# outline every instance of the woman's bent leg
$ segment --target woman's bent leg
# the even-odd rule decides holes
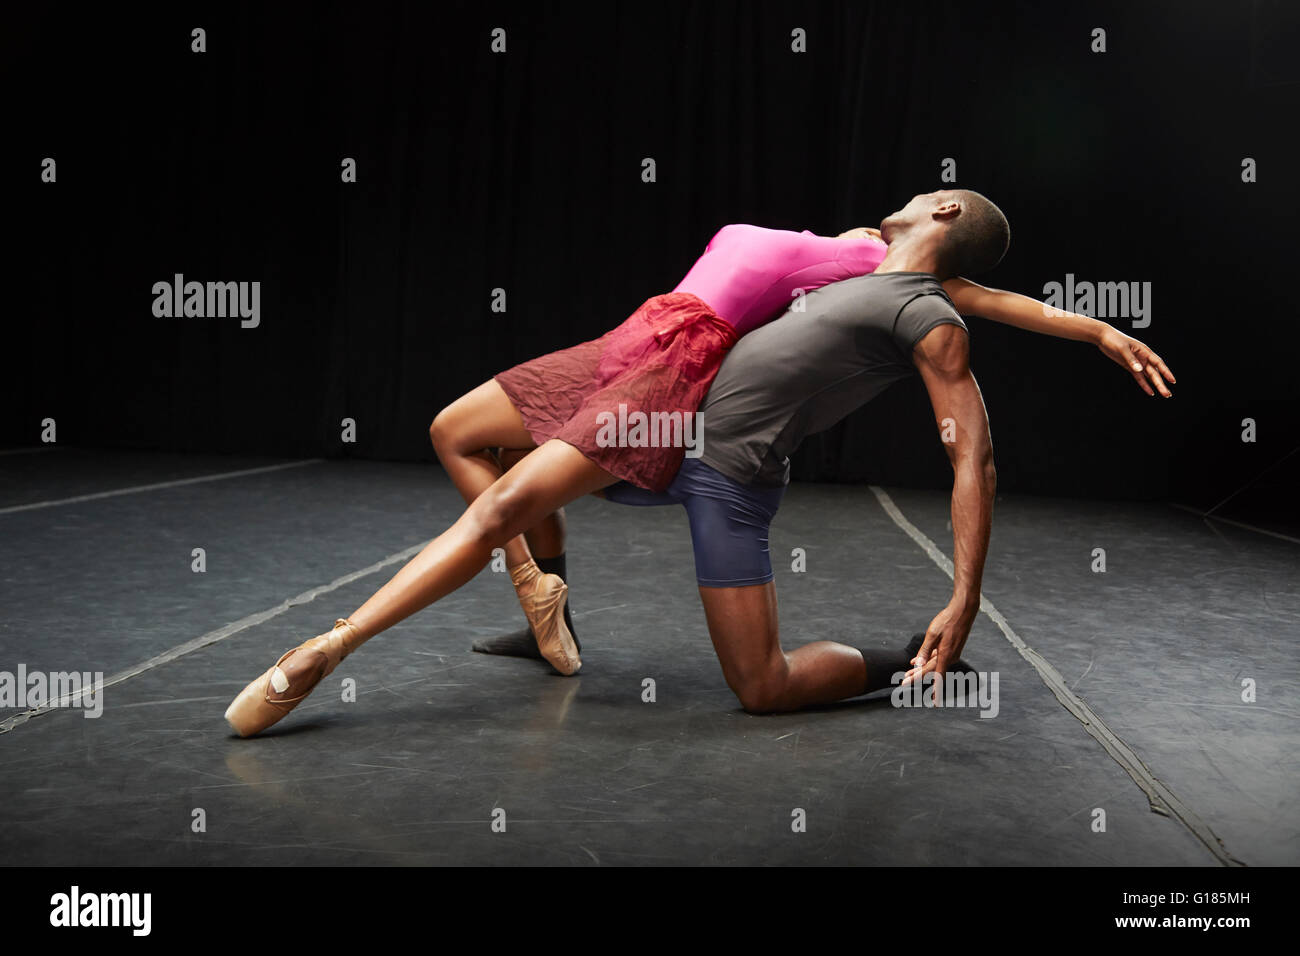
[[[544,518],[540,522],[525,533],[528,549],[537,561],[559,558],[565,554],[567,528],[564,509],[560,508]],[[498,455],[498,461],[504,474],[525,458],[530,450],[502,447]]]
[[[430,437],[441,460],[466,502],[470,504],[519,459],[510,457],[527,455],[535,446],[518,409],[497,380],[488,381],[441,411],[430,427]],[[557,583],[547,577],[554,574],[563,582],[562,537],[560,517],[547,516],[526,536],[518,535],[503,543],[505,561],[529,626],[515,636],[527,656],[547,658],[561,673],[570,674],[581,667],[580,648],[573,632],[567,600],[556,597]],[[539,540],[543,547],[536,563],[529,544]],[[551,613],[558,606],[563,612],[557,619]],[[499,447],[508,463],[493,453]],[[550,552],[559,537],[560,552]]]
[[[504,470],[490,449],[496,448],[530,450],[536,446],[519,412],[496,380],[489,380],[446,407],[436,416],[430,427],[430,438],[440,461],[468,505],[502,476]],[[508,564],[514,566],[527,561],[531,556],[524,540],[520,538],[503,543]]]
[[[524,533],[528,548],[540,571],[554,575],[567,583],[566,536],[566,522],[563,508],[558,510]],[[531,626],[527,624],[517,630],[474,640],[470,646],[473,651],[487,654],[545,660]],[[501,448],[497,460],[506,473],[528,455],[528,450]],[[565,601],[563,620],[571,635],[575,649],[580,654],[582,647],[572,621],[570,601]]]

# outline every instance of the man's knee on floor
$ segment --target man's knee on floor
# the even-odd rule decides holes
[[[750,713],[759,714],[776,712],[783,709],[788,673],[786,668],[771,667],[735,675],[727,682],[739,700],[743,709]]]

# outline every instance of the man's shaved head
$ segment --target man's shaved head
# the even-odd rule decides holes
[[[921,241],[932,250],[940,278],[977,275],[991,269],[1001,260],[1009,245],[1010,234],[1007,219],[998,207],[980,193],[965,189],[949,189],[915,196],[901,209],[887,217],[881,224],[882,238],[892,244],[897,240]]]
[[[971,190],[959,189],[951,191],[961,203],[961,213],[950,223],[946,238],[941,249],[941,256],[949,276],[974,276],[990,270],[1000,262],[1009,247],[1010,234],[1008,221],[1000,209],[983,195]]]

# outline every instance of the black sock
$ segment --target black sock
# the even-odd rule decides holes
[[[916,651],[892,650],[881,648],[858,648],[866,666],[866,687],[861,693],[865,694],[897,685],[901,677],[896,680],[895,676],[906,672],[912,668],[911,658],[915,656]]]
[[[912,659],[919,653],[925,634],[915,634],[902,651],[879,648],[858,648],[866,664],[867,676],[866,687],[863,693],[870,693],[887,687],[896,686],[898,682],[894,680],[895,675],[906,672],[912,668]],[[969,672],[973,670],[964,660],[960,659],[948,667],[949,672]]]
[[[539,660],[543,658],[530,627],[526,626],[516,631],[474,641],[471,646],[472,651],[495,655],[530,658]],[[542,573],[554,574],[567,581],[566,557],[563,553],[553,558],[536,558],[535,562]],[[573,636],[575,645],[580,652],[581,646],[572,623],[568,601],[566,601],[564,612],[564,621]]]

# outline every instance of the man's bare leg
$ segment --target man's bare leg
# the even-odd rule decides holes
[[[831,641],[818,641],[784,653],[779,642],[776,593],[774,582],[764,584],[729,588],[699,587],[710,634],[726,680],[746,711],[757,713],[789,711],[861,695],[890,685],[895,674],[904,673],[912,666],[906,649],[890,652],[857,649]]]

